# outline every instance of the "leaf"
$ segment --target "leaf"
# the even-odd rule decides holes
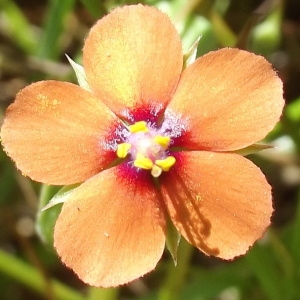
[[[260,53],[262,55],[267,56],[278,50],[280,46],[282,35],[281,27],[283,10],[283,5],[278,1],[278,4],[265,19],[254,28],[252,38],[252,45],[251,50],[256,53]],[[262,5],[261,12],[260,10],[261,15],[265,14],[269,8]],[[273,4],[277,1],[264,1],[265,3],[269,2]]]
[[[2,11],[2,17],[1,15],[2,23],[2,30],[6,31],[9,36],[13,37],[13,42],[19,46],[23,50],[29,54],[33,54],[37,46],[37,38],[35,33],[31,25],[27,19],[23,12],[15,2],[16,1],[0,1],[0,7]]]
[[[107,9],[106,9],[105,5],[102,1],[96,0],[81,0],[82,4],[86,7],[89,12],[95,19],[99,19],[102,16],[108,13]]]
[[[237,38],[235,34],[228,25],[223,16],[218,13],[217,11],[213,10],[211,13],[210,18],[211,23],[212,21],[212,26],[214,30],[216,36],[220,44],[224,47],[232,47],[236,44]]]
[[[293,122],[298,123],[300,122],[300,98],[297,98],[296,100],[287,105],[286,110],[286,115],[289,120]]]
[[[265,245],[256,244],[248,253],[245,257],[249,267],[255,275],[258,282],[265,294],[263,299],[270,299],[274,300],[287,299],[284,295],[284,287],[283,289],[284,282],[282,279],[283,273],[278,267],[278,263],[271,248],[268,249]]]
[[[67,18],[72,12],[76,0],[66,0],[62,1],[58,0],[51,0],[48,7],[47,12],[46,21],[43,28],[43,33],[39,41],[37,51],[37,56],[40,58],[54,60],[59,58],[61,53],[62,47],[61,38],[67,24]]]

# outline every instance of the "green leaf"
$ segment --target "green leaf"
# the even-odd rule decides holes
[[[223,47],[232,47],[236,44],[237,40],[237,37],[228,25],[224,19],[217,11],[213,10],[211,13],[211,20],[214,31],[216,36],[220,43]]]
[[[252,299],[251,296],[247,298],[242,296],[243,292],[249,295],[250,293],[248,284],[251,284],[252,275],[243,259],[239,259],[233,262],[226,262],[223,264],[218,264],[211,268],[193,268],[192,273],[189,277],[189,280],[180,293],[180,299],[191,300],[201,299],[205,300],[214,299]],[[228,291],[232,288],[238,296],[237,297],[231,296],[225,297],[224,292]]]
[[[253,44],[252,49],[255,53],[259,53],[266,56],[277,50],[280,44],[281,40],[281,30],[282,26],[281,26],[283,10],[283,5],[279,4],[260,24],[259,24],[254,28],[253,33]]]
[[[12,37],[14,42],[26,52],[32,54],[37,45],[35,33],[27,19],[24,15],[22,11],[13,1],[5,0],[0,2],[0,7],[3,11],[4,14],[0,17],[3,18],[2,23],[5,24],[6,22],[7,30]]]
[[[1,249],[0,250],[0,272],[12,278],[15,285],[18,288],[17,282],[21,283],[27,288],[40,294],[41,295],[40,299],[73,300],[86,300],[86,298],[76,289],[70,286],[55,279],[45,278],[45,275],[35,266],[33,266],[20,259],[15,253],[11,254]],[[4,281],[1,273],[1,282]],[[21,299],[18,297],[13,297],[13,299]],[[50,295],[49,290],[51,290],[51,294]]]
[[[102,1],[96,0],[81,0],[82,3],[87,9],[94,18],[97,19],[99,18],[107,13],[107,10],[104,4]]]
[[[292,102],[286,107],[286,111],[285,112],[288,119],[293,122],[298,123],[300,122],[300,98],[297,98],[296,100]]]
[[[57,59],[60,55],[61,51],[61,41],[62,43],[61,37],[63,32],[66,24],[66,20],[67,16],[71,13],[75,2],[75,0],[66,0],[62,1],[58,0],[51,0],[49,4],[49,8],[47,16],[46,23],[44,27],[44,31],[39,44],[38,55],[41,58],[53,59]]]
[[[262,244],[261,245],[257,243],[248,253],[245,257],[248,263],[248,267],[251,268],[257,279],[261,287],[265,294],[265,299],[276,300],[286,299],[283,294],[284,294],[283,284],[282,277],[283,276],[282,271],[279,270],[273,251],[269,248]]]

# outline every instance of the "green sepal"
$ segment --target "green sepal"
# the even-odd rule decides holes
[[[187,52],[183,56],[183,69],[184,69],[191,64],[196,60],[197,51],[199,42],[201,38],[201,36],[199,36]]]
[[[180,244],[181,236],[177,229],[175,227],[170,219],[171,218],[167,218],[167,225],[166,244],[167,248],[171,255],[173,259],[175,266],[177,265],[177,255],[179,244]]]
[[[43,185],[42,188],[39,201],[39,207],[37,215],[36,227],[36,231],[43,242],[48,245],[53,245],[53,233],[55,224],[61,210],[62,204],[66,201],[68,197],[72,192],[78,185],[77,183],[76,185],[72,185],[63,187],[59,186],[51,186]]]
[[[79,186],[78,184],[74,184],[74,185],[65,186],[59,190],[41,210],[42,212],[47,210],[47,209],[51,208],[56,205],[59,204],[63,203],[67,201],[68,197],[73,191],[75,188]]]
[[[87,90],[90,91],[90,88],[87,81],[85,72],[83,67],[75,62],[66,54],[66,56],[68,60],[75,72],[76,78],[77,76],[78,83],[82,88]]]
[[[269,145],[256,143],[252,145],[245,148],[234,151],[232,152],[238,154],[245,156],[252,154],[254,154],[259,152],[263,150],[274,148],[272,145]]]

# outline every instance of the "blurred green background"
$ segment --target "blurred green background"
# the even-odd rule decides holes
[[[62,266],[51,246],[44,244],[36,234],[35,226],[41,187],[21,175],[7,156],[0,150],[0,300],[38,299],[61,300],[97,299],[190,300],[206,300],[210,299],[231,300],[249,299],[294,300],[300,299],[300,107],[300,0],[294,0],[189,0],[160,1],[74,0],[0,0],[0,124],[6,108],[13,100],[19,89],[32,82],[44,79],[75,81],[75,77],[64,53],[80,63],[83,41],[88,31],[95,21],[116,6],[138,2],[153,5],[168,13],[180,34],[186,51],[201,34],[197,55],[226,46],[235,46],[263,55],[273,64],[284,83],[286,105],[282,120],[265,141],[277,147],[251,156],[252,160],[262,168],[273,188],[275,210],[271,226],[264,238],[251,249],[248,254],[231,262],[206,257],[200,252],[183,242],[179,248],[179,261],[176,269],[169,253],[165,253],[156,270],[138,281],[118,289],[98,289],[85,286],[73,273]]]

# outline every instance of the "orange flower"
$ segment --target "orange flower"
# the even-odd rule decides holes
[[[188,241],[206,254],[228,259],[245,253],[254,242],[261,237],[269,224],[272,211],[271,188],[262,173],[253,163],[234,152],[263,139],[279,119],[283,107],[282,84],[269,63],[262,57],[237,49],[223,49],[209,53],[201,57],[183,71],[183,58],[180,38],[167,16],[154,8],[137,5],[116,9],[102,19],[91,29],[83,50],[83,63],[89,90],[67,82],[45,81],[32,84],[21,91],[12,105],[8,108],[1,133],[4,148],[24,174],[37,181],[57,185],[82,184],[69,194],[55,226],[54,238],[57,251],[63,262],[88,284],[105,287],[127,283],[154,269],[164,250],[166,233],[166,219],[170,217],[177,229]]]

